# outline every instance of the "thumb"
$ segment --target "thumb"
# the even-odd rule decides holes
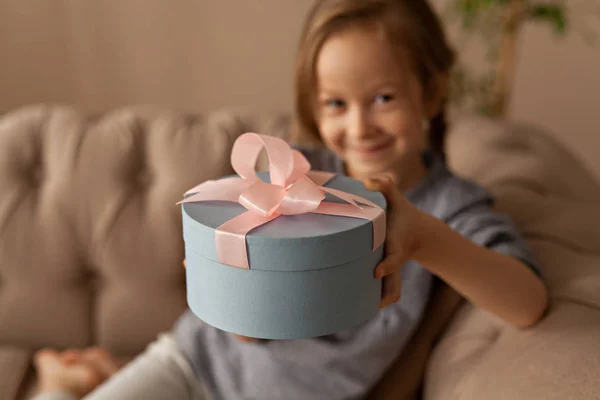
[[[382,193],[386,199],[386,200],[392,207],[397,201],[397,190],[396,185],[394,181],[390,175],[386,174],[382,174],[377,176],[366,179],[364,182],[365,187],[369,190],[378,191]]]

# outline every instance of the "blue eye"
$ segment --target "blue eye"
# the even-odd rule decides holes
[[[330,99],[325,102],[326,106],[332,108],[341,108],[345,106],[345,104],[343,100],[339,99]]]
[[[388,103],[393,100],[393,96],[390,94],[384,94],[380,95],[377,95],[375,98],[375,102],[378,103],[384,104]]]

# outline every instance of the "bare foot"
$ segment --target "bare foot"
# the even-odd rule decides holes
[[[48,349],[42,350],[35,354],[34,363],[39,377],[39,393],[56,392],[67,392],[81,398],[90,392],[116,372],[123,364],[103,350],[95,348],[85,350],[68,350],[61,353]]]

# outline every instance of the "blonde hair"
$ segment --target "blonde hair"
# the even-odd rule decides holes
[[[455,60],[454,53],[447,43],[440,21],[434,12],[425,0],[319,0],[312,7],[305,22],[298,49],[295,74],[295,137],[321,142],[315,113],[316,61],[323,45],[330,36],[350,27],[361,26],[375,26],[382,32],[393,48],[402,49],[408,54],[413,68],[426,95],[433,90],[440,76],[448,76]],[[443,104],[440,111],[430,122],[429,141],[431,149],[443,154],[444,138],[446,130],[445,108]]]

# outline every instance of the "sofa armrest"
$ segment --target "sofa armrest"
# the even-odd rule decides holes
[[[7,400],[17,400],[20,396],[22,390],[30,368],[32,355],[30,351],[21,348],[10,346],[0,346],[0,399]]]
[[[489,317],[471,306],[464,307],[453,322],[452,326],[442,342],[438,345],[430,361],[426,378],[425,399],[548,400],[563,400],[567,399],[596,400],[600,393],[600,311],[594,305],[578,303],[563,299],[555,299],[550,312],[545,319],[533,328],[526,330],[505,327],[501,330],[490,328]]]

